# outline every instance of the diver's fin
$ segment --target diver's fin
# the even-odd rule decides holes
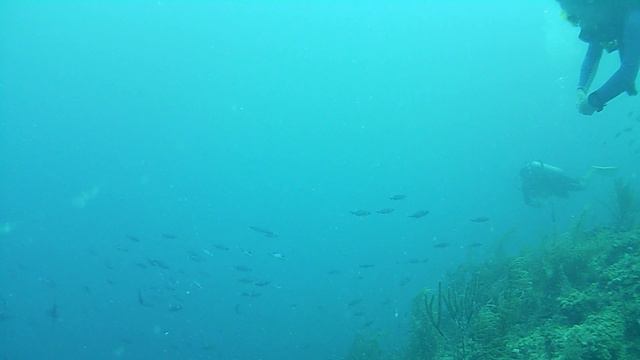
[[[599,166],[593,165],[589,170],[583,177],[583,181],[585,182],[590,180],[593,175],[596,175],[608,177],[612,177],[616,175],[617,173],[618,168],[613,166]]]
[[[617,167],[609,166],[597,166],[593,165],[591,168],[590,172],[602,176],[615,176],[617,172],[618,168]]]

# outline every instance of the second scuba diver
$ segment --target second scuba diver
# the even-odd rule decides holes
[[[566,175],[562,169],[539,161],[531,161],[524,166],[520,171],[521,183],[521,188],[525,204],[530,206],[537,207],[541,206],[544,200],[552,197],[567,198],[571,192],[584,190],[592,175],[597,174],[606,176],[610,176],[616,174],[617,168],[604,166],[592,166],[586,174],[580,178],[576,178]]]

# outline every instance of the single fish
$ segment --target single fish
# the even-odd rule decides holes
[[[236,271],[243,272],[251,272],[252,270],[252,269],[246,266],[240,265],[235,265],[234,268]]]
[[[468,245],[469,248],[475,248],[482,247],[484,244],[480,242],[474,242]]]
[[[364,269],[372,268],[376,266],[375,264],[361,264],[360,263],[359,268]]]
[[[363,299],[359,298],[357,299],[351,300],[351,301],[347,303],[348,308],[349,307],[352,307],[358,305],[360,305],[363,301]]]
[[[426,263],[428,262],[428,258],[422,258],[424,259],[416,258],[412,258],[408,260],[407,259],[406,264],[414,264],[412,265]]]
[[[377,214],[381,214],[384,215],[393,213],[396,210],[392,208],[384,208],[377,211],[376,212]]]
[[[370,211],[359,209],[360,210],[351,211],[349,212],[353,215],[359,217],[363,217],[368,216],[372,213]]]
[[[341,274],[341,271],[339,270],[333,269],[326,272],[330,275],[336,275]]]
[[[132,235],[127,235],[126,238],[132,242],[136,243],[140,242],[140,238],[137,237]]]
[[[263,287],[268,285],[272,282],[270,281],[257,281],[259,282],[255,282],[254,285],[259,287]]]
[[[264,236],[270,238],[276,238],[277,236],[277,234],[272,231],[271,230],[255,226],[249,226],[249,228],[255,232],[256,232],[263,235]]]
[[[168,310],[170,312],[177,312],[182,310],[183,309],[183,305],[174,303],[169,305]]]
[[[470,221],[476,223],[484,223],[489,221],[490,219],[489,217],[483,216],[478,216],[480,217],[471,218]]]
[[[399,286],[403,287],[409,283],[411,282],[411,278],[407,277],[405,277],[401,279],[399,283]]]
[[[162,233],[161,236],[166,239],[172,239],[170,240],[177,239],[178,236],[174,234],[170,233]]]
[[[451,244],[447,242],[438,242],[440,243],[436,243],[432,246],[435,248],[437,248],[441,249],[449,247]]]
[[[392,200],[396,201],[398,200],[402,200],[406,199],[406,195],[404,194],[397,194],[390,196],[389,199]]]
[[[171,267],[162,261],[157,259],[148,259],[147,261],[149,265],[153,267],[157,267],[165,270],[169,270],[170,268]]]
[[[57,303],[54,303],[46,312],[47,316],[51,319],[52,322],[56,322],[59,318],[59,312]]]
[[[138,302],[140,306],[147,307],[152,307],[152,305],[148,303],[145,299],[143,295],[142,290],[138,289]]]
[[[421,218],[429,214],[430,212],[427,210],[420,210],[410,215],[409,216],[409,217],[417,219]]]
[[[260,294],[262,293],[254,292],[244,292],[240,294],[245,297],[256,298],[262,295]]]
[[[255,281],[253,279],[247,278],[240,278],[242,279],[238,279],[238,282],[245,284],[251,284]]]
[[[244,255],[249,256],[251,257],[254,254],[252,250],[248,249],[242,249],[241,251]]]
[[[230,248],[224,245],[220,244],[214,244],[214,248],[221,251],[229,251],[230,249]]]
[[[277,252],[272,252],[270,255],[275,258],[281,260],[285,260],[285,256],[281,253]]]
[[[191,250],[189,251],[188,252],[188,256],[190,260],[197,263],[201,263],[205,261],[205,259],[202,255],[195,251]]]

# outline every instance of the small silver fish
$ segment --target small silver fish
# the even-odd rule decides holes
[[[380,214],[384,215],[393,213],[395,210],[392,208],[383,208],[385,209],[381,209],[375,212],[378,214]]]
[[[421,218],[429,214],[429,211],[427,210],[420,210],[410,215],[408,216],[416,219]]]
[[[251,272],[252,270],[252,269],[246,266],[240,265],[235,265],[234,268],[236,271],[243,272]]]
[[[268,229],[263,228],[256,226],[249,226],[250,229],[268,238],[277,238],[278,236],[277,234],[272,231]]]
[[[352,215],[360,217],[368,216],[372,213],[370,211],[359,209],[361,210],[350,211],[350,212]]]

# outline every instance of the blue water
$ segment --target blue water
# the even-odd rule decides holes
[[[246,1],[6,1],[0,7],[0,359],[343,359],[358,332],[377,337],[387,350],[401,350],[406,343],[412,298],[464,262],[488,258],[491,246],[508,231],[511,252],[533,244],[551,233],[565,231],[585,208],[592,225],[607,222],[612,179],[595,179],[587,190],[539,208],[526,207],[521,198],[519,170],[529,160],[543,160],[579,177],[592,165],[618,166],[618,175],[637,183],[638,145],[630,144],[640,130],[617,133],[637,124],[638,101],[623,95],[594,117],[576,115],[573,91],[585,45],[577,40],[577,31],[562,20],[555,1]],[[597,84],[617,67],[617,57],[606,57]],[[407,217],[418,209],[431,212],[420,220]],[[375,213],[359,218],[349,212],[362,209]],[[479,215],[491,218],[480,225],[468,220]],[[396,210],[385,216],[374,212],[388,207]],[[274,236],[251,230],[251,226],[274,232]],[[393,194],[406,194],[405,200],[388,200]],[[433,248],[439,242],[451,243],[446,249]],[[472,242],[485,244],[470,250]]]

